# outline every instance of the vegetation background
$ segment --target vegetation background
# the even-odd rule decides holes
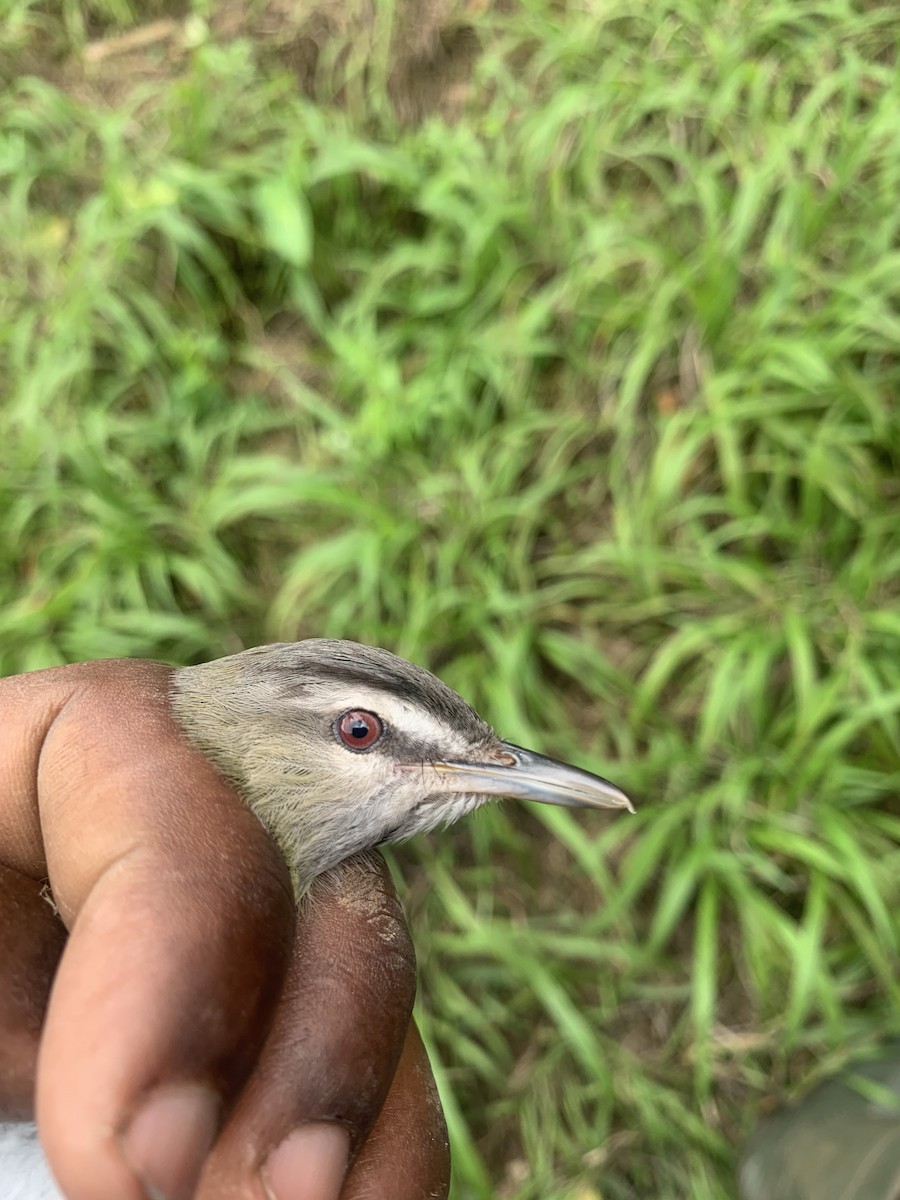
[[[329,634],[383,644],[440,672],[508,736],[608,773],[640,801],[634,819],[500,808],[395,855],[422,965],[419,1011],[451,1123],[457,1200],[604,1200],[733,1197],[737,1149],[763,1112],[897,1028],[900,997],[900,92],[897,5],[863,0],[504,0],[290,3],[285,0],[1,0],[0,26],[0,664],[4,673],[110,654],[196,661],[265,640]]]

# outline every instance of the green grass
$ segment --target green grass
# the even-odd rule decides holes
[[[395,854],[421,962],[420,1016],[446,1102],[455,1151],[455,1197],[515,1200],[722,1200],[733,1195],[735,1154],[762,1107],[791,1095],[898,1026],[900,894],[900,103],[895,5],[831,0],[644,3],[380,4],[373,28],[350,5],[301,19],[196,3],[163,41],[98,58],[90,40],[120,34],[137,20],[127,3],[6,1],[0,17],[0,331],[0,667],[7,673],[72,659],[121,654],[196,661],[260,641],[328,633],[383,644],[438,670],[509,737],[606,772],[640,801],[634,819],[499,808]]]

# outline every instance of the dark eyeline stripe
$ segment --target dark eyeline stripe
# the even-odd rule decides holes
[[[482,729],[487,732],[486,725],[474,710],[460,697],[442,682],[428,675],[423,678],[406,678],[388,670],[381,670],[374,664],[362,662],[357,664],[330,663],[328,670],[329,681],[346,684],[350,690],[355,686],[368,686],[375,687],[394,695],[438,716],[454,729],[469,736]]]

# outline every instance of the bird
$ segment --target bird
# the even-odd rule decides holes
[[[292,871],[297,891],[302,894],[316,876],[353,854],[448,825],[492,799],[510,797],[564,806],[634,810],[629,797],[606,779],[501,739],[462,697],[432,673],[388,651],[345,640],[309,639],[261,646],[174,672],[172,708],[189,740],[231,781],[278,843]]]
[[[507,797],[578,808],[635,810],[624,792],[600,776],[501,739],[463,698],[432,673],[386,650],[345,640],[310,639],[257,646],[220,659],[174,669],[170,701],[185,736],[232,784],[269,831],[287,860],[298,898],[320,874],[354,854],[448,825],[491,800]],[[0,1124],[0,1174],[7,1200],[61,1200],[32,1123]]]

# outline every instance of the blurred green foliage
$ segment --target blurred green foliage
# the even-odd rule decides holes
[[[446,1103],[455,1151],[456,1199],[723,1198],[734,1195],[734,1155],[762,1100],[791,1093],[898,1024],[900,915],[900,94],[894,5],[840,0],[451,3],[343,8],[190,5],[174,19],[162,3],[138,13],[124,0],[6,0],[0,17],[0,599],[0,665],[5,673],[109,654],[196,661],[264,640],[331,634],[386,645],[439,671],[508,736],[603,770],[640,800],[632,820],[496,810],[396,854],[421,961],[420,1015]]]

